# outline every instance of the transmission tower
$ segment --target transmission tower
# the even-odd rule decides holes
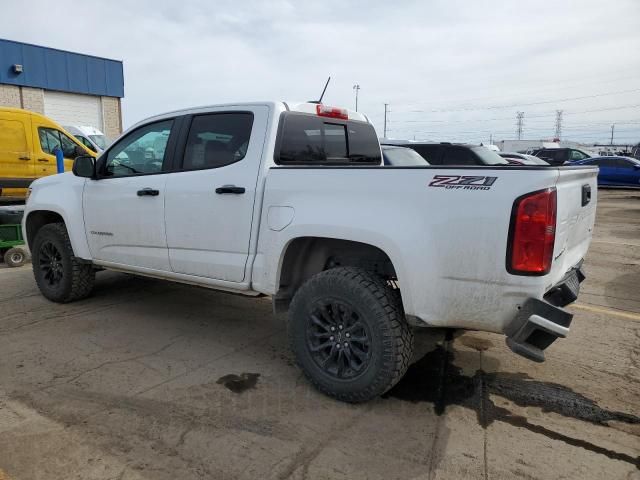
[[[524,121],[524,112],[519,111],[517,112],[516,121],[517,119],[516,131],[517,139],[521,141],[523,131]]]
[[[560,140],[562,132],[562,120],[563,110],[556,110],[556,114],[555,133],[555,138],[559,140]]]

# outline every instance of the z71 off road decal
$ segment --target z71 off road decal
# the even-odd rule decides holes
[[[489,190],[493,184],[494,184],[498,177],[482,176],[467,176],[445,175],[435,175],[428,186],[433,187],[441,187],[449,189],[481,190]]]

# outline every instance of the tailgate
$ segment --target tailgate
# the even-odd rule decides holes
[[[585,256],[591,241],[595,219],[597,199],[597,177],[598,169],[593,167],[560,167],[556,185],[557,193],[557,219],[556,236],[552,267],[549,278],[551,286],[560,280],[566,272],[580,262]]]

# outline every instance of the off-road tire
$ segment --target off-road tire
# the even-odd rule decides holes
[[[27,255],[25,251],[21,248],[13,247],[5,252],[4,257],[4,262],[10,267],[19,267],[25,264],[27,259]]]
[[[307,280],[296,292],[289,309],[288,328],[289,343],[298,364],[311,383],[323,393],[342,401],[354,403],[368,401],[381,395],[395,385],[405,374],[412,356],[413,346],[413,334],[405,318],[403,309],[397,293],[379,276],[362,268],[340,267],[324,271]],[[320,366],[309,344],[313,327],[312,315],[323,302],[337,302],[341,305],[345,304],[355,312],[358,319],[365,324],[370,336],[370,355],[368,363],[361,373],[353,378],[342,379]]]
[[[95,272],[92,265],[84,262],[74,256],[68,233],[63,223],[52,223],[44,225],[36,234],[32,246],[32,266],[37,285],[45,298],[58,303],[66,303],[85,298],[90,295],[93,288],[95,277]],[[45,278],[45,274],[41,267],[45,258],[42,248],[46,244],[50,245],[59,253],[60,261],[60,269],[62,273],[60,280],[57,284],[52,284]]]

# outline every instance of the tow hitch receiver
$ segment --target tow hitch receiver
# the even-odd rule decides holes
[[[573,315],[568,312],[545,301],[533,298],[528,298],[512,322],[505,330],[507,344],[512,351],[533,361],[540,362],[545,361],[544,350],[559,337],[564,338],[568,334]]]

